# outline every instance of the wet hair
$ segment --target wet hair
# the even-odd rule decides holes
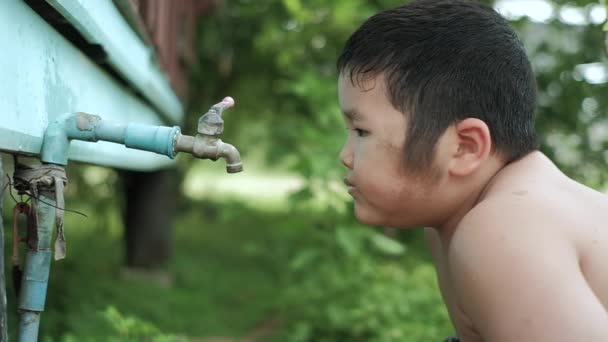
[[[509,162],[519,158],[538,148],[534,124],[534,113],[536,105],[536,82],[531,66],[521,42],[506,20],[491,8],[475,1],[455,0],[420,0],[376,14],[363,23],[347,41],[337,63],[339,72],[360,88],[364,82],[382,75],[386,83],[387,96],[393,107],[405,114],[408,120],[404,150],[404,162],[410,169],[421,170],[432,165],[437,141],[449,126],[467,118],[478,118],[488,125],[492,140],[493,151]]]

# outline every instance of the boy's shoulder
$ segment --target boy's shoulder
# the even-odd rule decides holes
[[[500,258],[507,258],[511,266],[520,259],[532,264],[534,260],[570,258],[574,261],[584,253],[579,250],[583,241],[593,239],[594,233],[603,236],[608,251],[608,229],[603,228],[604,222],[608,221],[608,197],[568,178],[556,169],[543,164],[523,163],[504,172],[490,188],[486,196],[465,215],[456,226],[448,243],[447,256],[450,261],[449,267],[462,267],[467,265],[458,261],[481,262],[480,258],[487,257],[490,262],[498,262]]]
[[[480,203],[464,216],[455,228],[448,244],[447,254],[448,260],[455,260],[449,265],[455,267],[467,266],[456,263],[461,261],[477,260],[484,255],[488,257],[499,258],[508,253],[510,248],[514,248],[518,255],[508,255],[512,257],[520,257],[527,252],[540,253],[545,252],[552,254],[570,245],[568,234],[564,234],[561,224],[556,225],[559,214],[549,215],[551,208],[539,198],[527,198],[517,199],[507,195],[503,196],[495,196]],[[552,246],[550,250],[541,251],[548,246]]]
[[[536,246],[541,240],[543,244],[564,239],[569,240],[576,234],[608,221],[608,196],[583,185],[567,177],[545,156],[539,153],[519,162],[515,162],[499,172],[488,186],[482,200],[469,211],[460,221],[455,229],[453,238],[461,237],[462,242],[470,243],[471,239],[484,239],[489,243],[495,240],[500,241],[507,238],[517,240],[519,244]]]
[[[601,337],[608,340],[608,318],[605,305],[597,298],[606,298],[608,293],[595,293],[580,267],[586,241],[592,242],[594,232],[599,232],[594,238],[608,252],[608,230],[599,228],[606,220],[607,201],[604,196],[553,172],[544,170],[542,165],[529,164],[511,171],[497,183],[491,193],[461,220],[450,239],[446,257],[453,289],[463,310],[486,340],[497,341],[528,340],[532,341],[557,340],[593,340]],[[598,275],[598,284],[608,281],[608,270]],[[531,174],[547,171],[546,177],[526,178]],[[604,258],[597,257],[595,263],[605,264]],[[591,317],[590,322],[583,322],[581,317]],[[599,323],[605,328],[596,329]]]

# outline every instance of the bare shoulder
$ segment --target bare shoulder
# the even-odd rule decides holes
[[[516,241],[520,247],[551,253],[573,253],[580,257],[587,242],[594,240],[604,241],[608,251],[608,227],[604,224],[608,219],[608,196],[574,181],[563,174],[544,155],[536,155],[536,158],[530,158],[510,167],[500,175],[499,180],[491,189],[487,197],[464,216],[454,233],[450,249],[457,251],[462,250],[458,245],[462,243],[470,244],[474,241],[485,241],[484,246],[493,249],[498,242],[504,246],[505,241]]]
[[[563,222],[574,215],[559,212],[560,204],[569,203],[566,194],[549,193],[547,198],[533,195],[523,196],[526,190],[511,189],[515,192],[522,191],[520,198],[518,194],[493,196],[478,205],[462,219],[450,242],[447,259],[454,290],[463,309],[485,341],[539,341],[608,340],[608,313],[592,290],[580,267],[579,252],[571,233],[565,227],[574,222]],[[559,203],[552,202],[551,195],[558,195]],[[602,206],[600,196],[596,205]],[[586,196],[586,192],[581,190],[581,196]]]
[[[456,267],[466,266],[458,262],[478,260],[472,256],[480,257],[485,254],[498,258],[510,248],[515,248],[518,255],[533,254],[552,255],[559,254],[576,259],[573,248],[566,235],[562,233],[553,217],[546,215],[550,211],[541,200],[528,197],[519,199],[505,195],[498,195],[485,200],[473,208],[459,223],[449,243],[448,252],[448,258],[451,266]]]

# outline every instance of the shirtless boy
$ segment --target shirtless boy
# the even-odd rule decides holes
[[[370,18],[350,37],[338,61],[340,104],[350,132],[339,158],[348,170],[345,180],[354,199],[356,216],[362,223],[405,228],[426,226],[425,233],[435,263],[442,295],[460,341],[505,342],[608,341],[608,200],[605,196],[570,179],[539,151],[533,123],[536,100],[535,79],[523,46],[506,21],[490,8],[472,1],[456,0],[422,0],[380,13]]]

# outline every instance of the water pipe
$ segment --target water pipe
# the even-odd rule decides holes
[[[67,114],[50,123],[45,133],[42,148],[42,162],[60,165],[67,165],[68,160],[67,151],[71,140],[78,140],[94,142],[101,141],[106,141],[123,144],[127,147],[161,154],[173,159],[179,151],[192,154],[195,158],[216,160],[222,158],[226,160],[227,173],[241,172],[243,169],[239,151],[232,145],[223,142],[219,137],[222,133],[224,128],[224,123],[221,117],[223,111],[234,105],[234,100],[230,97],[226,97],[223,101],[211,107],[209,111],[199,119],[198,132],[196,136],[182,135],[179,127],[173,127],[133,124],[124,125],[105,121],[100,116],[85,113]]]
[[[54,191],[42,191],[34,201],[36,201],[36,215],[38,223],[35,242],[33,238],[28,243],[29,247],[26,256],[26,260],[21,282],[21,287],[18,306],[20,312],[18,342],[37,342],[41,313],[44,309],[52,253],[51,248],[51,244],[56,211],[54,207],[56,204]]]
[[[65,241],[63,237],[63,190],[67,179],[65,175],[65,166],[68,162],[68,149],[72,139],[92,142],[107,141],[122,144],[130,148],[153,152],[174,158],[178,152],[189,153],[198,158],[216,160],[224,157],[228,173],[242,172],[243,168],[239,152],[233,145],[222,142],[219,137],[223,131],[224,123],[221,117],[224,110],[234,105],[234,100],[229,97],[215,105],[199,120],[197,136],[182,135],[179,127],[171,127],[135,124],[124,125],[105,121],[98,116],[85,113],[67,114],[50,123],[45,132],[41,152],[41,160],[43,164],[36,168],[16,169],[14,179],[20,182],[19,192],[32,194],[37,224],[34,234],[28,237],[28,247],[22,279],[19,303],[20,316],[18,342],[37,342],[41,312],[44,310],[52,254],[51,245],[54,223],[57,227],[57,239],[55,245],[55,259],[65,257]]]

